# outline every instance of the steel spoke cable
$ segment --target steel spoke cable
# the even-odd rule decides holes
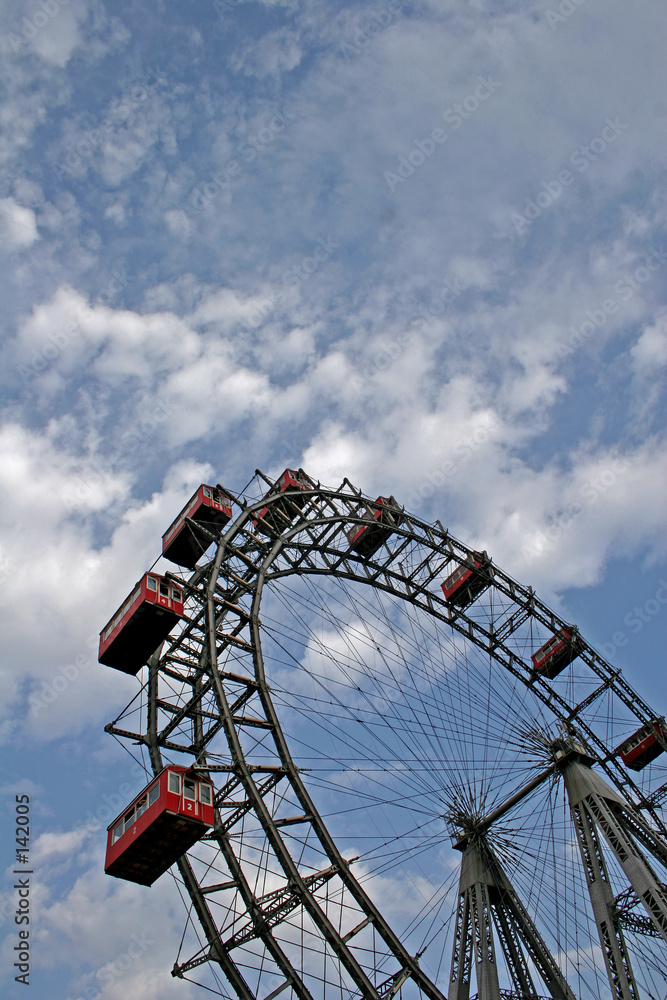
[[[431,734],[426,733],[421,720],[413,710],[412,717],[426,737],[428,745],[433,752],[433,756],[437,760],[440,754],[440,748],[434,744]],[[396,633],[388,615],[385,610],[385,619],[389,626],[390,631],[401,654],[401,658],[405,667],[405,672],[409,677],[409,665],[402,648],[401,642],[396,637]],[[383,659],[390,675],[394,680],[397,689],[402,690],[402,686],[394,676],[387,658],[383,656]],[[383,596],[378,594],[378,604],[384,612],[384,606]],[[358,608],[352,596],[352,606],[356,613],[359,614]],[[424,709],[424,714],[428,716],[423,700],[420,695],[421,704]],[[367,619],[363,619],[366,623],[366,628],[368,629]]]
[[[361,722],[362,726],[367,730],[367,734],[371,740],[373,745],[377,745],[379,738],[377,733],[372,733],[368,730],[368,726],[361,720],[353,714],[352,710],[334,694],[333,695],[317,677],[312,678],[318,683],[322,685],[344,711],[356,721]],[[404,748],[409,751],[410,747],[409,743],[401,737],[401,742]],[[386,751],[390,751],[390,746],[380,739],[381,746]],[[397,732],[388,722],[387,724],[389,729],[395,733]],[[376,718],[376,714],[374,711],[373,718]]]

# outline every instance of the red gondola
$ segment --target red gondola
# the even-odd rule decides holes
[[[469,605],[490,585],[491,581],[487,571],[492,562],[485,551],[480,552],[476,551],[471,554],[465,560],[441,585],[446,600],[449,605],[458,605],[462,607]]]
[[[365,512],[363,517],[372,523],[365,525],[355,525],[347,531],[347,537],[350,549],[364,557],[368,557],[374,554],[391,534],[393,528],[399,526],[403,520],[401,511],[393,496],[387,497],[379,496],[373,504],[368,504],[373,513]]]
[[[667,729],[664,718],[655,719],[641,727],[634,735],[627,740],[617,749],[624,764],[632,770],[641,770],[649,763],[664,752],[663,742],[667,739]]]
[[[146,573],[124,603],[100,633],[99,662],[129,674],[136,674],[184,614],[183,591],[181,586],[155,573]]]
[[[535,672],[550,679],[554,678],[576,658],[584,647],[575,627],[560,629],[532,655],[533,668]]]
[[[192,570],[201,556],[211,543],[210,537],[197,531],[196,525],[186,523],[186,518],[214,531],[225,525],[232,517],[231,500],[221,490],[202,483],[197,490],[162,537],[162,553],[169,560]]]
[[[168,765],[108,827],[105,870],[107,874],[143,885],[150,885],[196,843],[214,823],[213,787],[208,779],[200,778],[184,766]]]
[[[298,511],[303,509],[308,498],[304,496],[294,495],[287,497],[279,496],[287,491],[301,491],[313,489],[315,485],[301,469],[297,470],[286,469],[267,493],[264,498],[268,502],[260,510],[253,521],[256,530],[264,534],[270,534],[272,528],[281,532],[293,521]]]

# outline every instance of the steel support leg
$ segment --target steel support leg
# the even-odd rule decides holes
[[[646,908],[649,917],[660,934],[667,939],[667,900],[664,890],[636,843],[632,833],[633,827],[640,828],[644,845],[649,845],[653,836],[655,841],[653,854],[664,859],[665,846],[657,835],[653,835],[642,819],[636,822],[631,819],[632,810],[629,804],[593,770],[588,762],[576,757],[563,766],[563,774],[601,945],[614,1000],[638,1000],[639,993],[632,969],[629,951],[626,945],[613,889],[610,883],[599,832],[603,835],[634,891]]]
[[[470,993],[472,957],[472,938],[469,931],[470,919],[470,901],[468,889],[464,889],[459,896],[451,967],[449,1000],[468,1000]]]
[[[644,818],[617,792],[608,785],[589,765],[574,759],[564,769],[565,782],[571,806],[582,806],[591,818],[591,822],[601,831],[637,896],[643,903],[656,931],[667,943],[667,892],[664,885],[656,875],[647,859],[648,853],[667,867],[667,843],[647,823]]]
[[[639,996],[619,919],[615,911],[615,897],[608,878],[607,870],[595,827],[585,807],[578,804],[571,807],[578,842],[586,877],[591,903],[614,1000],[638,1000]]]
[[[473,959],[475,967],[479,1000],[501,1000],[497,955],[502,953],[515,990],[521,996],[537,996],[531,975],[528,958],[539,973],[552,1000],[575,1000],[574,996],[503,868],[484,835],[474,835],[467,841],[462,859],[457,917],[450,978],[449,1000],[469,1000]],[[495,922],[498,941],[498,948],[494,939],[493,926]]]

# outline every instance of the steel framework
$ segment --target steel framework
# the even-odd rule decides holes
[[[529,652],[567,623],[493,564],[485,568],[485,593],[467,607],[448,607],[439,583],[473,552],[440,526],[407,516],[370,558],[353,553],[345,532],[373,515],[369,501],[345,479],[338,490],[315,487],[304,495],[284,494],[269,523],[256,523],[263,499],[237,496],[238,516],[210,539],[214,553],[185,581],[188,617],[150,661],[142,691],[147,709],[136,699],[105,730],[147,751],[154,774],[169,760],[187,760],[216,782],[216,825],[195,850],[177,864],[202,936],[192,955],[174,966],[173,975],[186,978],[206,964],[220,969],[231,992],[242,998],[412,998],[467,1000],[474,980],[482,1000],[536,997],[535,976],[552,1000],[598,995],[603,974],[620,1000],[648,996],[665,970],[667,833],[660,807],[667,785],[660,760],[640,774],[628,772],[616,750],[621,738],[657,716],[615,669],[584,641],[577,663],[558,678],[535,677]],[[458,890],[439,896],[435,876],[428,930],[422,917],[393,930],[368,862],[389,839],[383,830],[366,860],[349,857],[359,837],[341,825],[340,793],[367,817],[380,797],[353,789],[353,769],[336,753],[341,777],[328,780],[327,818],[316,801],[319,786],[284,731],[309,704],[308,725],[318,725],[331,741],[359,748],[395,713],[374,764],[376,788],[391,789],[393,806],[381,803],[390,824],[406,799],[410,763],[432,795],[428,822],[433,824],[427,845],[443,865],[447,820],[458,824],[458,846],[463,852]],[[541,865],[567,868],[581,917],[558,916],[558,929],[537,927],[546,874],[517,888],[535,851]],[[574,822],[552,844],[550,861],[536,835],[524,846],[525,817],[539,813],[550,837],[558,825],[553,802],[566,800]],[[622,929],[639,941],[641,973],[635,979]],[[419,854],[425,841],[411,848],[405,831],[395,838],[403,858]],[[326,593],[317,608],[322,624],[317,632],[310,620],[316,590]],[[440,968],[445,937],[453,957],[449,977]],[[570,846],[575,834],[584,868],[573,866]],[[581,904],[584,883],[590,894],[591,924]],[[282,680],[287,664],[300,666],[289,682]],[[602,849],[600,833],[613,856],[611,870]],[[339,593],[346,595],[348,612],[340,611]],[[273,484],[258,470],[257,483]],[[409,624],[396,624],[408,612]]]

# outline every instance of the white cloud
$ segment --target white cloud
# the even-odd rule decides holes
[[[165,224],[169,232],[172,236],[186,240],[189,236],[192,228],[189,219],[183,210],[177,209],[170,209],[165,212],[164,217]]]
[[[29,370],[20,372],[25,382],[51,369],[65,375],[81,370],[82,364],[89,363],[93,371],[108,382],[123,381],[130,375],[150,383],[158,372],[174,368],[198,354],[196,335],[175,315],[165,312],[142,315],[129,310],[113,309],[101,304],[91,306],[80,292],[68,287],[59,287],[48,302],[35,306],[31,315],[22,324],[12,351],[15,363]],[[112,273],[107,288],[111,288],[119,282]]]
[[[19,205],[12,197],[0,199],[0,246],[3,245],[10,250],[23,249],[32,245],[39,237],[36,222],[35,213],[32,209]]]
[[[186,461],[173,466],[166,489],[143,503],[131,502],[129,477],[89,457],[76,458],[61,449],[58,426],[54,424],[47,435],[33,435],[18,426],[4,425],[0,437],[5,458],[0,475],[3,517],[0,571],[13,587],[2,590],[3,617],[13,625],[5,640],[5,660],[0,676],[6,736],[11,725],[23,727],[37,739],[49,739],[84,727],[94,718],[103,719],[112,704],[118,705],[131,697],[137,682],[96,664],[99,631],[139,578],[159,554],[160,536],[196,487],[210,474],[210,468]],[[112,526],[110,539],[101,546],[94,544],[96,516]],[[25,713],[15,714],[17,700],[30,694]],[[35,627],[33,607],[40,606],[39,627]],[[29,656],[22,637],[31,634]]]
[[[635,371],[640,375],[647,377],[657,374],[667,363],[667,314],[663,314],[656,323],[646,328],[631,350],[631,354]]]
[[[128,220],[125,206],[120,200],[115,202],[106,209],[104,213],[105,218],[111,219],[114,223],[120,227],[126,224]]]
[[[524,582],[529,582],[547,599],[553,599],[558,591],[570,587],[590,586],[600,581],[609,558],[628,555],[644,550],[659,559],[665,556],[664,536],[667,519],[662,498],[667,467],[667,451],[662,443],[653,440],[624,453],[602,447],[588,449],[572,456],[569,469],[554,461],[539,473],[519,465],[506,471],[486,469],[489,497],[475,499],[473,514],[487,547],[499,565]]]
[[[30,856],[31,863],[36,867],[40,865],[50,865],[63,859],[70,858],[77,853],[90,838],[90,831],[85,828],[80,827],[75,829],[59,832],[51,832],[43,833],[34,840]]]
[[[76,0],[63,4],[57,0],[50,5],[44,5],[40,8],[35,8],[27,19],[34,29],[34,33],[29,32],[29,42],[32,49],[46,62],[61,69],[67,65],[77,47],[81,44],[83,39],[81,27],[88,17],[87,5],[80,0]]]
[[[40,185],[26,177],[17,177],[14,182],[13,187],[14,193],[21,204],[34,208],[38,207],[44,203],[44,194]]]
[[[7,163],[31,145],[34,131],[46,118],[49,100],[47,96],[40,87],[34,89],[32,78],[22,71],[15,75],[17,79],[8,81],[10,89],[7,97],[0,108],[0,124],[2,131],[0,138],[0,162]],[[22,88],[31,88],[22,92]]]
[[[129,995],[138,1000],[158,1000],[162,997],[192,997],[196,988],[175,980],[170,975],[186,919],[186,913],[170,876],[164,876],[150,889],[106,876],[103,871],[104,860],[99,835],[92,839],[89,831],[79,828],[40,837],[43,864],[42,875],[32,876],[30,900],[39,914],[35,935],[31,973],[36,979],[49,974],[57,977],[66,957],[70,981],[68,995],[95,995],[110,1000],[122,1000]],[[69,853],[79,874],[64,890],[57,885],[47,863],[59,860]],[[2,944],[3,959],[8,960],[14,940],[11,933]],[[161,912],[159,934],[155,922],[156,904]]]
[[[266,34],[259,44],[251,44],[242,52],[235,56],[233,63],[234,69],[239,72],[262,79],[268,76],[273,76],[277,78],[298,66],[303,56],[297,33],[289,29],[280,29]]]

